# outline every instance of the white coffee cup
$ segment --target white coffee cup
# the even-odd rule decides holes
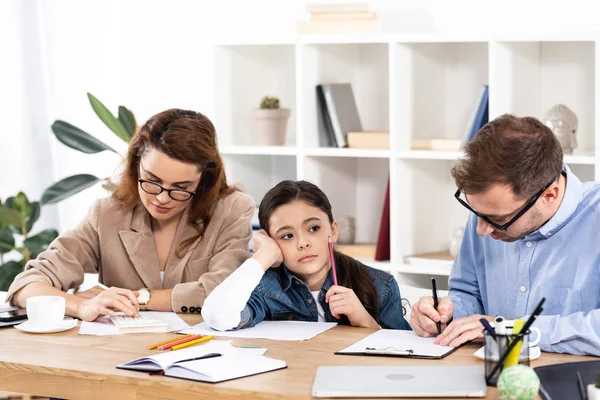
[[[35,296],[33,297],[29,297],[26,301],[26,308],[28,319],[33,325],[43,327],[53,327],[58,325],[63,321],[65,313],[65,298],[58,296]]]
[[[530,327],[529,330],[530,331],[528,343],[529,347],[533,347],[537,345],[541,340],[541,332],[539,328],[535,327]],[[514,324],[514,320],[506,320],[505,323],[506,328],[507,332],[513,332]],[[531,334],[534,333],[535,331],[535,339],[531,341]]]

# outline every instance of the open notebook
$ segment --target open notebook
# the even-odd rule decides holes
[[[116,368],[147,372],[163,372],[165,376],[204,382],[215,383],[276,370],[288,367],[285,362],[260,355],[245,349],[236,348],[225,342],[214,341],[203,345],[181,350],[164,352],[149,356],[143,357],[118,365]]]
[[[440,359],[445,357],[455,351],[455,348],[433,344],[434,338],[427,338],[421,337],[411,331],[397,330],[381,329],[348,347],[335,353],[342,355],[364,355],[383,356]]]

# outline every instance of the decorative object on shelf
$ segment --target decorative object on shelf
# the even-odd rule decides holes
[[[390,260],[391,249],[390,228],[390,181],[388,176],[385,196],[377,242],[376,246],[375,261],[383,261]]]
[[[287,127],[287,122],[290,115],[290,110],[280,108],[280,103],[279,98],[271,96],[264,96],[261,100],[259,109],[253,109],[253,115],[254,123],[253,128],[254,138],[254,144],[264,146],[283,146],[285,142],[286,131]]]
[[[480,92],[477,101],[474,106],[470,117],[464,132],[460,147],[462,148],[475,137],[478,132],[489,120],[489,85],[481,85]]]
[[[546,112],[543,119],[544,124],[551,129],[561,144],[564,153],[571,154],[578,145],[576,134],[578,125],[578,119],[575,113],[566,106],[562,104],[557,104]]]
[[[30,235],[34,224],[40,217],[41,207],[41,202],[30,202],[24,193],[20,192],[16,196],[7,198],[3,204],[0,200],[0,291],[7,291],[15,276],[23,271],[25,264],[31,259],[37,258],[38,254],[46,249],[53,240],[59,235],[55,229],[46,229],[34,235]],[[3,254],[13,252],[22,254],[21,260],[12,260],[4,262]]]
[[[52,125],[52,130],[57,139],[67,146],[86,154],[95,154],[106,150],[119,154],[114,149],[82,130],[62,120],[56,120]],[[119,106],[117,118],[95,97],[91,93],[87,93],[89,101],[94,111],[103,123],[125,143],[129,143],[137,128],[136,120],[133,113],[123,106]],[[78,174],[63,179],[46,188],[40,200],[42,204],[54,204],[102,181],[106,182],[105,187],[110,184],[108,178],[101,178],[88,174]]]
[[[344,216],[337,220],[339,225],[339,234],[338,238],[337,243],[342,244],[351,244],[355,242],[355,218],[352,216]]]
[[[363,131],[361,132],[348,132],[347,137],[348,147],[351,148],[378,149],[390,149],[390,138],[389,131]]]
[[[456,257],[460,249],[464,233],[464,227],[462,227],[454,230],[453,236],[449,244],[449,252],[452,257]]]
[[[310,14],[309,20],[297,22],[297,30],[299,34],[349,34],[372,33],[380,33],[382,30],[382,24],[377,18],[376,13],[370,12],[368,4],[364,3],[334,3],[330,4],[316,3],[306,5],[307,12]]]

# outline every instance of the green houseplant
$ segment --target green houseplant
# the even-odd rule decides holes
[[[290,109],[280,109],[280,102],[279,98],[271,96],[264,96],[261,100],[259,108],[253,110],[254,123],[253,126],[253,144],[267,146],[282,146],[285,142],[285,137],[288,119],[290,115]]]
[[[56,120],[52,125],[52,130],[57,139],[67,146],[84,153],[93,154],[105,151],[117,152],[109,146],[88,133],[69,123],[61,120]],[[124,142],[128,143],[136,131],[136,121],[132,112],[123,106],[119,106],[117,116],[113,115],[99,100],[90,93],[86,93],[94,111],[103,123]],[[88,174],[77,174],[63,179],[53,184],[44,191],[41,200],[42,205],[56,203],[77,193],[101,181],[105,181],[109,178],[101,178]]]
[[[55,229],[46,229],[34,235],[30,235],[34,224],[39,218],[41,210],[41,202],[30,202],[26,195],[20,191],[16,196],[7,198],[3,204],[0,200],[0,290],[6,292],[17,274],[21,272],[28,261],[37,257],[39,253],[46,249],[51,242],[59,235]],[[20,255],[17,260],[4,261],[7,253],[15,252]]]

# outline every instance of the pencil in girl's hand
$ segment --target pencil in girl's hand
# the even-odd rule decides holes
[[[337,275],[336,272],[334,256],[333,249],[333,244],[330,236],[328,236],[328,243],[330,255],[330,259],[331,267],[333,278],[334,285],[338,285]]]

